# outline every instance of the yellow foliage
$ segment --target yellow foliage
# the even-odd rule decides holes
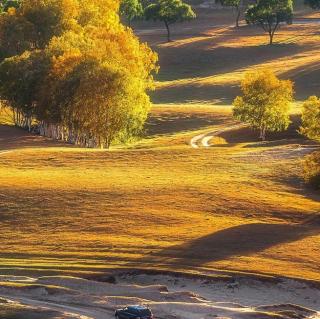
[[[11,7],[9,8],[8,8],[7,12],[9,13],[7,14],[13,16],[16,15],[16,8],[12,7]]]
[[[292,99],[293,101],[293,83],[289,80],[279,80],[271,70],[265,69],[246,73],[246,74],[241,84],[242,96],[238,96],[233,103],[234,107],[233,111],[235,118],[249,124],[254,128],[260,130],[260,138],[264,140],[265,139],[266,131],[279,131],[286,130],[290,123],[289,115]]]

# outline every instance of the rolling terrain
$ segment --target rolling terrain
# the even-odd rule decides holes
[[[230,26],[229,11],[219,17],[213,12],[194,22],[177,26],[174,31],[175,42],[164,44],[161,26],[137,26],[135,31],[159,53],[161,70],[157,77],[156,89],[152,94],[154,105],[142,139],[125,146],[116,145],[109,151],[82,149],[33,135],[11,126],[7,111],[2,109],[0,131],[0,195],[1,233],[0,272],[4,275],[69,275],[86,277],[99,276],[114,269],[153,269],[216,276],[250,275],[274,278],[282,277],[307,280],[316,286],[320,281],[319,247],[320,243],[320,195],[306,187],[302,179],[302,161],[304,156],[319,148],[317,144],[302,137],[297,133],[301,103],[308,96],[319,92],[320,58],[319,23],[315,16],[300,14],[293,25],[280,27],[273,47],[266,46],[267,38],[259,29],[242,25],[239,29]],[[267,142],[259,143],[256,133],[234,121],[231,114],[231,102],[239,92],[239,83],[245,71],[265,67],[274,68],[280,76],[295,81],[296,100],[292,109],[292,124],[287,132],[269,135]]]

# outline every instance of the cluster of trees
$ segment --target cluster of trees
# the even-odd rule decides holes
[[[241,84],[242,95],[237,97],[233,103],[233,114],[235,118],[250,125],[250,127],[259,131],[259,136],[263,142],[266,138],[266,132],[277,132],[286,130],[290,124],[290,106],[293,101],[293,83],[289,80],[281,80],[270,70],[258,70],[258,71],[247,73],[244,78]],[[320,100],[317,96],[312,96],[305,101],[302,107],[302,123],[299,132],[309,138],[320,142]],[[320,153],[318,152],[308,157],[305,163],[305,180],[320,190]]]
[[[260,26],[269,36],[269,44],[273,44],[274,35],[279,27],[283,24],[288,24],[292,23],[293,15],[293,0],[255,0],[253,4],[249,5],[250,2],[242,0],[216,0],[224,6],[231,7],[236,10],[236,26],[239,27],[239,21],[241,16],[241,12],[245,7],[245,19],[248,24]],[[167,39],[171,42],[170,31],[170,25],[179,22],[187,21],[195,18],[196,16],[190,5],[185,3],[180,0],[122,0],[120,12],[127,20],[130,27],[134,19],[141,19],[160,21],[164,23],[167,30]],[[314,9],[320,9],[320,0],[305,0],[305,4]]]
[[[290,108],[293,101],[293,82],[289,80],[281,80],[276,76],[274,72],[268,69],[263,69],[246,73],[244,78],[241,83],[241,87],[242,95],[236,97],[233,103],[233,114],[235,118],[248,124],[254,129],[259,130],[259,136],[261,140],[265,141],[267,132],[278,132],[286,130],[290,124]],[[309,138],[315,140],[320,141],[320,100],[317,96],[312,96],[305,101],[302,107],[302,125],[299,132]]]
[[[0,16],[0,95],[2,102],[12,108],[16,125],[31,129],[32,124],[37,124],[40,134],[88,147],[109,147],[114,140],[125,140],[142,131],[150,106],[150,102],[147,91],[153,87],[153,72],[157,70],[157,55],[145,44],[141,44],[131,30],[123,26],[119,20],[119,2],[112,0],[25,0],[15,7],[6,7],[8,1],[2,2],[4,11]]]

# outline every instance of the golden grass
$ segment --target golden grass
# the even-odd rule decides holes
[[[253,230],[261,223],[277,226],[301,224],[304,219],[318,211],[320,204],[295,184],[281,179],[299,178],[298,159],[284,159],[280,161],[271,157],[262,166],[259,158],[238,157],[247,154],[248,150],[240,145],[228,148],[214,148],[206,150],[192,150],[187,145],[129,150],[99,151],[64,148],[45,148],[18,150],[0,156],[0,208],[2,216],[1,242],[3,246],[1,266],[36,268],[98,270],[115,267],[147,266],[176,268],[211,269],[215,268],[287,275],[318,279],[319,262],[314,251],[319,243],[319,236],[314,234],[314,225],[297,227],[296,237],[289,231],[288,236],[275,233],[261,233],[262,242],[256,243],[255,236],[261,236]],[[218,241],[223,246],[205,256],[198,256],[196,252],[216,244],[214,234],[226,231],[226,241]],[[249,248],[243,251],[240,243],[236,253],[237,242],[249,233]],[[169,257],[172,261],[180,254],[176,251],[191,253],[176,264],[165,260]],[[204,238],[203,245],[193,247],[192,242]],[[234,244],[228,242],[228,236],[234,236]],[[226,252],[226,256],[220,256],[219,249]],[[172,253],[168,247],[177,246]],[[190,244],[190,248],[183,247]]]
[[[110,151],[86,150],[65,146],[12,129],[0,131],[0,149],[11,149],[10,153],[0,154],[0,180],[1,244],[0,265],[5,273],[8,269],[96,271],[120,267],[145,267],[206,272],[215,270],[251,272],[320,280],[318,250],[320,241],[318,220],[316,216],[320,209],[319,196],[304,187],[301,177],[302,153],[295,152],[299,144],[308,144],[296,134],[294,126],[288,133],[273,136],[274,142],[263,146],[256,143],[255,135],[247,131],[238,131],[219,137],[224,144],[207,149],[190,149],[189,142],[194,135],[228,126],[232,123],[230,102],[238,91],[238,84],[244,71],[258,67],[272,66],[285,77],[302,74],[301,79],[311,78],[310,82],[300,81],[296,89],[300,97],[308,93],[318,79],[313,72],[318,64],[318,35],[304,36],[317,30],[317,26],[306,26],[298,30],[297,25],[282,28],[276,40],[283,43],[273,48],[265,47],[266,38],[256,28],[222,29],[216,34],[213,27],[204,34],[199,31],[186,41],[187,34],[180,30],[180,41],[166,45],[159,44],[159,37],[146,37],[160,52],[161,71],[157,90],[152,98],[163,105],[156,105],[149,120],[145,137],[133,145],[117,147]],[[296,103],[293,113],[298,113],[300,104]]]

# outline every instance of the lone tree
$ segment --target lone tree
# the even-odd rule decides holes
[[[133,20],[143,16],[143,8],[141,2],[138,0],[122,0],[120,4],[120,13],[122,17],[123,15],[127,19],[129,27],[131,27],[131,24]]]
[[[260,136],[261,140],[266,140],[266,132],[282,131],[287,129],[290,123],[289,115],[290,105],[293,99],[293,83],[289,80],[279,80],[273,72],[269,70],[261,70],[246,74],[244,79],[241,84],[242,96],[237,96],[233,103],[233,114],[235,118],[243,122],[248,123],[251,127],[260,131]]]
[[[239,22],[241,14],[241,8],[240,10],[241,0],[221,0],[221,4],[224,6],[234,7],[236,11],[236,27],[239,27]]]
[[[319,98],[315,96],[311,96],[303,105],[302,120],[302,127],[300,128],[300,132],[304,135],[311,139],[312,139],[320,141],[320,100]]]
[[[265,32],[269,33],[269,44],[272,45],[274,36],[276,31],[279,27],[281,23],[285,23],[289,24],[292,22],[293,12],[293,7],[292,0],[260,0],[254,5],[249,8],[246,13],[246,22],[249,24],[253,24],[261,26]]]
[[[162,21],[165,25],[167,30],[167,39],[169,43],[171,40],[170,25],[171,25],[177,22],[182,22],[191,20],[195,18],[196,16],[190,5],[184,3],[180,0],[157,0],[156,2],[148,5],[145,9],[145,16],[146,20]]]

